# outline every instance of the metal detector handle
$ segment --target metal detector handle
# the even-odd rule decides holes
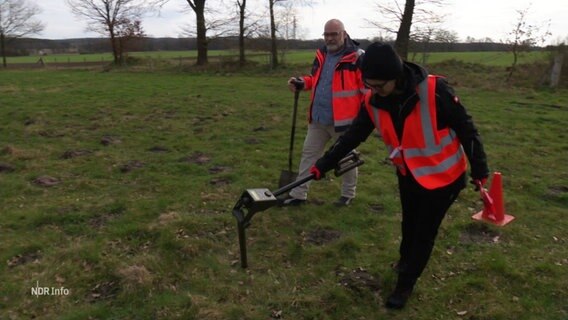
[[[360,154],[358,151],[354,150],[349,153],[337,163],[337,165],[334,171],[334,173],[336,177],[340,176],[349,171],[365,163],[364,162],[364,161],[359,158]]]
[[[359,159],[354,162],[344,167],[337,169],[334,170],[334,173],[336,177],[338,177],[351,170],[355,168],[364,164],[364,160]]]
[[[315,174],[311,174],[301,179],[284,186],[281,188],[277,190],[272,193],[275,197],[277,197],[283,194],[284,194],[298,186],[303,184],[315,178]]]

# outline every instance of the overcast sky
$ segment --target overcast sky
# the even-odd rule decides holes
[[[457,33],[462,42],[469,36],[478,39],[488,37],[496,41],[503,40],[512,29],[518,18],[517,10],[531,9],[527,17],[528,23],[536,25],[545,25],[550,19],[550,30],[552,34],[549,42],[557,43],[568,38],[568,0],[445,0],[449,4],[442,10],[447,13],[443,28]],[[337,18],[343,21],[348,32],[354,38],[372,38],[378,35],[378,30],[370,27],[366,20],[379,20],[375,3],[380,2],[385,3],[393,0],[316,0],[316,5],[300,8],[300,18],[301,36],[305,39],[320,39],[324,23],[331,18]],[[43,32],[37,37],[49,39],[61,39],[87,37],[99,37],[100,35],[84,31],[88,22],[78,20],[66,5],[64,0],[34,0],[43,11],[38,18],[47,25]],[[180,12],[189,6],[185,0],[170,0],[169,4],[164,7],[159,16],[147,17],[142,21],[145,33],[152,37],[178,37],[188,21],[192,22],[195,18],[193,12]],[[262,7],[255,11],[262,13],[268,0],[250,0],[246,2]]]

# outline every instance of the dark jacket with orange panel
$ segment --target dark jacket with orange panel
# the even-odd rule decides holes
[[[332,102],[334,126],[336,131],[345,131],[357,116],[364,100],[364,95],[367,90],[362,81],[362,77],[360,69],[360,62],[364,51],[356,46],[359,44],[347,37],[345,41],[346,45],[342,57],[335,68],[332,83]],[[327,48],[324,46],[317,50],[312,68],[311,75],[302,77],[304,84],[304,90],[311,90],[311,100],[308,115],[308,121],[312,123],[312,110],[315,91],[327,53]]]

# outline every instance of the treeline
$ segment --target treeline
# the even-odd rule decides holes
[[[7,52],[7,56],[22,56],[42,54],[73,53],[80,54],[110,52],[110,40],[103,38],[86,38],[54,40],[27,38],[14,39]],[[195,38],[142,38],[134,40],[129,46],[128,51],[174,51],[197,50],[197,42]],[[428,52],[460,52],[483,51],[505,51],[509,48],[504,43],[478,43],[410,43],[411,51]],[[286,50],[316,49],[324,44],[322,39],[316,40],[279,40],[278,48]],[[238,39],[235,37],[213,38],[208,45],[208,50],[238,50]],[[270,39],[266,38],[246,39],[246,48],[250,50],[270,51]],[[366,47],[371,41],[364,39],[359,41],[362,48]]]

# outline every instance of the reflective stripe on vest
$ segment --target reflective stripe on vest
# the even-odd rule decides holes
[[[370,106],[370,98],[373,94],[367,94],[366,101],[366,106],[378,132],[379,132],[389,151],[391,161],[399,170],[401,174],[406,175],[405,164],[412,173],[415,179],[424,187],[428,189],[435,189],[446,185],[454,181],[465,171],[467,166],[464,152],[455,132],[449,128],[437,130],[435,88],[437,76],[430,76],[419,84],[417,90],[420,99],[416,107],[405,120],[401,146],[388,112]]]

